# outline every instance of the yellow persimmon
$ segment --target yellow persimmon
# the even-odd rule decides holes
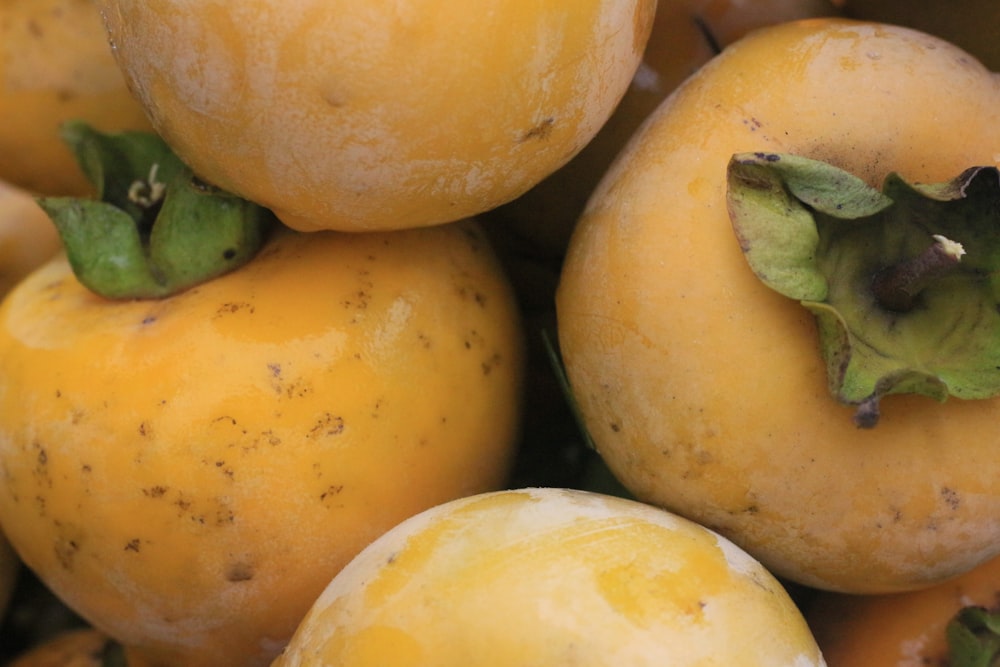
[[[727,169],[736,153],[757,152],[764,162],[781,152],[831,163],[877,188],[892,171],[915,183],[941,183],[976,165],[993,168],[1000,162],[1000,127],[993,119],[1000,100],[1000,80],[967,53],[935,37],[899,27],[838,19],[811,19],[762,29],[735,43],[685,83],[648,118],[599,187],[572,238],[557,297],[559,338],[567,372],[589,432],[612,471],[638,498],[677,511],[729,536],[777,574],[810,586],[856,592],[890,592],[932,585],[968,570],[999,553],[1000,481],[988,463],[995,455],[1000,399],[934,401],[918,395],[889,395],[877,428],[859,429],[852,420],[853,405],[842,405],[830,392],[814,316],[799,303],[767,287],[750,268],[728,210]]]
[[[758,563],[727,540],[694,523],[642,503],[604,495],[554,488],[507,490],[461,499],[435,507],[398,525],[359,554],[329,585],[317,600],[274,667],[385,667],[437,667],[606,666],[610,665],[692,667],[710,664],[762,667],[774,665],[821,666],[825,664],[802,615],[780,584]]]
[[[275,656],[328,580],[366,544],[403,519],[436,503],[504,485],[517,442],[523,353],[519,320],[509,285],[477,224],[465,222],[389,234],[298,233],[280,227],[251,262],[229,273],[162,299],[109,300],[84,289],[62,256],[35,271],[11,292],[0,311],[0,521],[23,560],[73,610],[126,647],[131,665],[265,665]]]
[[[655,0],[499,0],[474,3],[434,0],[375,3],[358,0],[259,0],[237,3],[220,0],[99,0],[122,71],[162,135],[201,178],[271,209],[293,229],[383,230],[441,223],[480,213],[516,197],[570,159],[600,129],[627,88],[647,40],[655,8]]]
[[[920,667],[934,665],[953,665],[949,660],[948,625],[959,611],[971,605],[995,609],[1000,598],[1000,558],[994,558],[953,580],[920,590],[886,595],[852,595],[824,592],[814,597],[807,609],[807,619],[822,649],[830,667],[854,667],[871,665],[881,667]]]

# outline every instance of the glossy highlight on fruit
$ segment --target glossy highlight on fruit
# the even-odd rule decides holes
[[[228,274],[164,299],[111,301],[84,289],[62,256],[40,268],[11,292],[0,310],[0,522],[27,566],[73,610],[126,647],[130,664],[249,667],[267,664],[287,641],[301,617],[332,576],[369,542],[411,514],[453,498],[503,487],[512,461],[519,428],[523,343],[511,290],[479,226],[466,222],[391,234],[303,234],[279,228],[252,261]]]

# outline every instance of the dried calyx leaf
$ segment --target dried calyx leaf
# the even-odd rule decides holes
[[[728,169],[728,204],[733,227],[749,265],[760,280],[779,293],[799,301],[816,316],[831,393],[843,403],[856,406],[855,421],[860,427],[872,428],[879,420],[881,397],[896,393],[918,393],[943,401],[950,395],[968,400],[1000,395],[1000,320],[997,273],[1000,268],[1000,175],[995,167],[972,167],[949,182],[933,184],[909,184],[896,174],[888,175],[880,192],[852,174],[822,162],[788,154],[744,153],[732,156]]]
[[[112,299],[163,298],[233,270],[250,260],[262,245],[266,229],[273,219],[269,211],[255,204],[201,183],[156,134],[143,132],[102,133],[79,121],[64,124],[62,134],[85,174],[96,187],[99,198],[43,197],[37,200],[56,225],[77,278],[93,292]]]

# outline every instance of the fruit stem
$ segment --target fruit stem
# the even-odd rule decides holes
[[[920,293],[935,280],[949,273],[958,266],[965,251],[961,244],[941,235],[933,235],[934,242],[923,252],[917,256],[888,267],[878,272],[872,281],[872,291],[880,305],[889,310],[899,312],[908,312],[913,308]]]
[[[42,197],[37,200],[58,228],[70,264],[78,280],[91,291],[110,299],[161,299],[227,273],[250,261],[262,244],[273,217],[267,209],[201,182],[157,134],[138,132],[105,134],[78,120],[63,125],[61,134],[100,196],[97,200],[66,197]]]

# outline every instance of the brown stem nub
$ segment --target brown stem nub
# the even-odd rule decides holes
[[[961,244],[940,235],[933,235],[934,243],[918,256],[886,268],[876,274],[872,284],[872,291],[879,304],[886,309],[898,312],[907,312],[912,309],[919,294],[936,279],[952,271],[959,263],[965,251]]]

